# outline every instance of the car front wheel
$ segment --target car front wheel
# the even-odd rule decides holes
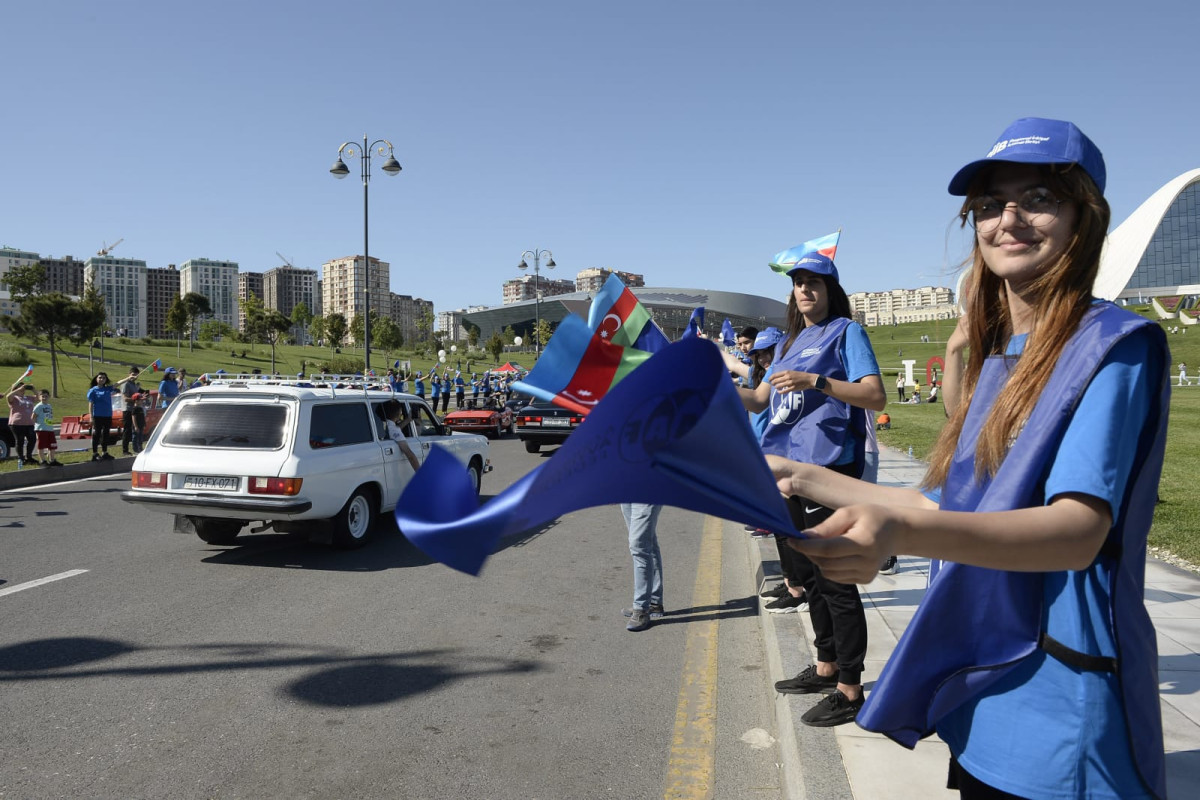
[[[9,456],[10,452],[10,448],[8,442],[0,438],[0,461],[7,460]]]
[[[374,493],[366,487],[361,487],[354,492],[345,505],[334,519],[334,532],[333,541],[336,546],[343,549],[353,549],[361,547],[367,543],[373,531],[376,513]]]
[[[532,441],[525,441],[525,448],[528,453],[538,453],[540,449],[540,443]]]
[[[476,495],[480,493],[481,488],[482,468],[478,458],[473,458],[467,468],[469,478]]]

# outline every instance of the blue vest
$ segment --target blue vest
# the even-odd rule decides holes
[[[861,466],[865,412],[815,389],[780,394],[771,388],[766,427],[760,440],[763,453],[783,456],[797,461],[825,466],[834,464],[841,455],[848,435],[853,429],[858,445],[855,462]],[[846,329],[851,323],[850,319],[837,317],[804,328],[799,333],[786,354],[781,353],[783,343],[777,344],[774,362],[774,373],[790,370],[814,373],[838,380],[848,380],[848,374],[840,356]]]
[[[943,562],[933,575],[926,595],[856,720],[863,729],[879,732],[912,749],[948,713],[990,686],[1041,646],[1051,655],[1074,665],[1090,657],[1043,640],[1042,621],[1043,573],[1010,572]],[[1043,505],[1047,463],[1064,432],[1079,399],[1112,346],[1137,328],[1148,326],[1165,355],[1166,339],[1157,325],[1105,302],[1091,307],[1065,348],[1029,419],[993,479],[976,482],[974,470],[974,444],[996,398],[1008,378],[1012,358],[993,356],[984,365],[943,491],[941,509],[955,511],[1001,511]],[[1165,797],[1165,763],[1158,692],[1156,635],[1143,601],[1146,538],[1152,519],[1163,458],[1169,396],[1166,355],[1158,405],[1152,410],[1139,437],[1133,470],[1110,535],[1097,558],[1115,561],[1109,593],[1117,652],[1116,667],[1135,763],[1148,790]]]

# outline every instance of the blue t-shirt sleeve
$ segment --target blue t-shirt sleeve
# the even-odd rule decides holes
[[[880,369],[868,336],[860,324],[852,322],[846,329],[842,342],[841,358],[847,372],[847,379],[851,382],[856,382],[869,375],[880,375]]]
[[[1159,349],[1150,346],[1148,334],[1138,331],[1117,342],[1104,359],[1081,398],[1064,435],[1047,478],[1045,495],[1047,504],[1056,496],[1066,493],[1078,493],[1096,497],[1108,503],[1115,519],[1118,512],[1135,456],[1138,442],[1164,367]]]

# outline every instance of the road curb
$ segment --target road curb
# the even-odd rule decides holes
[[[24,488],[41,485],[130,472],[133,464],[133,458],[115,458],[109,461],[91,461],[49,468],[32,465],[20,470],[0,474],[0,491]]]

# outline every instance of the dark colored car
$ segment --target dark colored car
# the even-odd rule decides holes
[[[583,415],[543,400],[538,399],[521,408],[515,416],[515,426],[518,437],[524,442],[527,453],[537,453],[543,444],[560,445],[584,419]]]
[[[0,461],[6,460],[15,446],[15,437],[9,426],[7,416],[0,419]]]

